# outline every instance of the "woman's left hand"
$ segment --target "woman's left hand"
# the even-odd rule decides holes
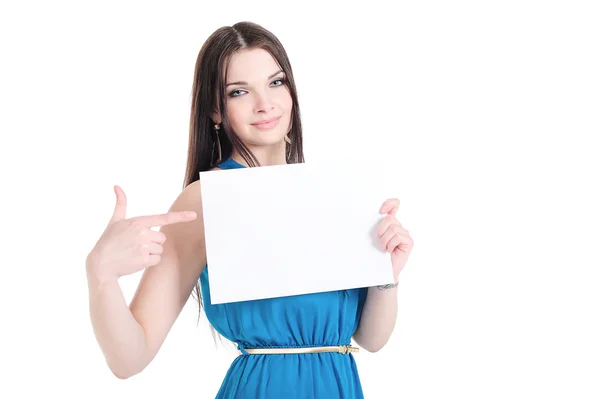
[[[380,209],[380,214],[388,214],[380,223],[377,229],[377,233],[380,241],[381,248],[391,254],[393,273],[395,281],[398,281],[399,275],[406,263],[413,247],[413,240],[406,229],[404,229],[396,217],[399,208],[400,200],[393,198],[385,201]]]

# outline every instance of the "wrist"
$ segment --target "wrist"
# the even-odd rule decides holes
[[[86,261],[86,275],[89,283],[96,285],[96,286],[103,285],[107,282],[117,281],[119,277],[106,275],[106,274],[101,272],[99,264],[90,257]]]

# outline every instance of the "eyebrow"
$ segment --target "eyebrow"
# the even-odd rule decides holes
[[[228,86],[235,85],[248,85],[248,82],[242,81],[236,81],[238,82],[232,82],[225,85],[226,89]],[[275,73],[269,76],[267,79],[270,79],[283,72],[283,70],[280,70]]]

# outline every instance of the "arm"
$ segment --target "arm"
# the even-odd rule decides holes
[[[90,316],[94,333],[109,367],[115,376],[119,378],[126,378],[134,373],[133,370],[140,368],[142,364],[147,364],[148,353],[143,329],[131,313],[116,279],[104,279],[96,274],[91,263],[88,261],[86,266],[88,279]]]
[[[188,299],[194,286],[206,263],[199,181],[190,185],[180,194],[171,207],[170,211],[191,210],[197,212],[197,218],[190,222],[167,225],[160,228],[167,238],[164,243],[160,263],[144,270],[139,285],[130,305],[128,306],[116,279],[104,277],[94,266],[94,259],[87,258],[86,266],[88,279],[90,316],[96,338],[106,359],[108,365],[115,376],[122,379],[128,378],[142,371],[154,358]]]
[[[369,287],[363,308],[359,325],[353,337],[357,344],[370,352],[376,352],[383,348],[388,341],[395,327],[398,307],[398,283],[399,275],[406,263],[414,245],[413,240],[408,231],[404,229],[396,217],[399,206],[399,199],[387,199],[380,209],[380,214],[387,214],[380,223],[377,230],[381,248],[390,253],[395,284],[376,287]]]
[[[398,287],[396,285],[392,287],[385,286],[379,287],[369,287],[367,297],[365,301],[359,325],[353,337],[357,344],[370,352],[376,352],[383,348],[388,341],[394,329],[397,316],[397,307]]]

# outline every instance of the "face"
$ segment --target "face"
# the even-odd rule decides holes
[[[264,49],[244,49],[232,55],[228,68],[228,74],[225,80],[225,94],[228,116],[232,129],[240,139],[250,148],[280,145],[291,126],[292,99],[285,80],[285,75],[271,54]],[[220,115],[214,115],[213,120],[217,123],[221,123]]]

